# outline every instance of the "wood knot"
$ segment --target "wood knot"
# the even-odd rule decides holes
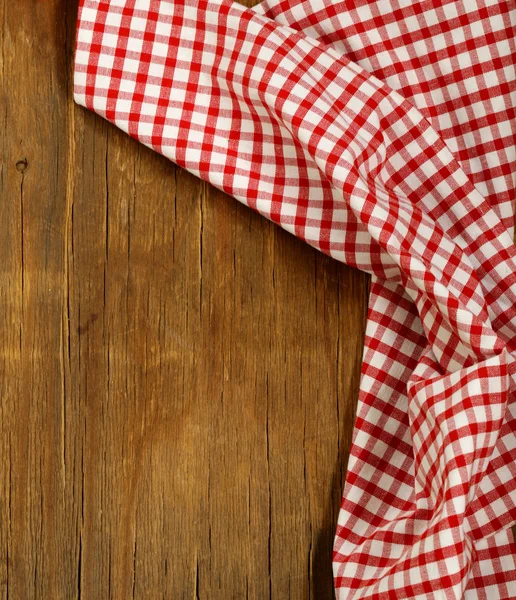
[[[16,162],[16,169],[23,175],[28,167],[28,162],[26,158],[23,159]]]
[[[81,335],[85,333],[89,330],[91,324],[95,323],[98,319],[98,314],[94,313],[92,313],[87,321],[85,325],[81,326],[78,327],[77,331],[79,335]]]

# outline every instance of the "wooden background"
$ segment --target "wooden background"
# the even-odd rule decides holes
[[[181,170],[72,101],[72,66],[77,0],[0,0],[0,226],[0,598],[12,600],[102,599],[332,599],[331,549],[354,417],[366,311],[368,278],[323,256],[259,216]]]

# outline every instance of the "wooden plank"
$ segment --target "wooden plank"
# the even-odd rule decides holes
[[[78,598],[319,599],[332,598],[331,550],[354,414],[367,299],[367,277],[323,256],[243,206],[187,174],[94,115],[73,104],[71,70],[77,1],[51,0],[21,4],[0,0],[1,45],[0,216],[3,228],[0,244],[1,447],[0,451],[0,598]]]
[[[71,167],[68,144],[70,108],[67,73],[68,51],[65,2],[25,3],[22,11],[17,3],[1,2],[1,42],[1,138],[0,215],[3,225],[0,247],[1,361],[1,409],[0,556],[2,565],[1,592],[5,598],[53,598],[73,594],[76,587],[75,559],[77,506],[74,502],[67,432],[65,427],[69,381],[67,359],[66,285],[67,185]],[[58,23],[55,15],[58,10],[62,13]]]

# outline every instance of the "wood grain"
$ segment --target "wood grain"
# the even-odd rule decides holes
[[[1,54],[0,79],[0,304],[0,598],[10,599],[276,599],[332,599],[331,550],[355,408],[367,301],[367,277],[323,256],[243,206],[186,173],[72,102],[72,62],[77,0],[0,0]]]

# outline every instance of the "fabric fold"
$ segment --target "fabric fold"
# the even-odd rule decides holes
[[[516,451],[513,354],[516,342],[516,251],[512,233],[516,139],[510,128],[515,117],[514,63],[514,22],[516,11],[508,2],[403,0],[346,2],[313,1],[264,3],[253,10],[227,0],[82,0],[79,11],[75,69],[75,100],[161,154],[244,203],[335,259],[370,273],[373,277],[358,410],[334,551],[335,586],[339,598],[484,598],[488,576],[500,573],[501,555],[507,564],[493,597],[516,597],[516,566],[508,528],[516,521]]]

